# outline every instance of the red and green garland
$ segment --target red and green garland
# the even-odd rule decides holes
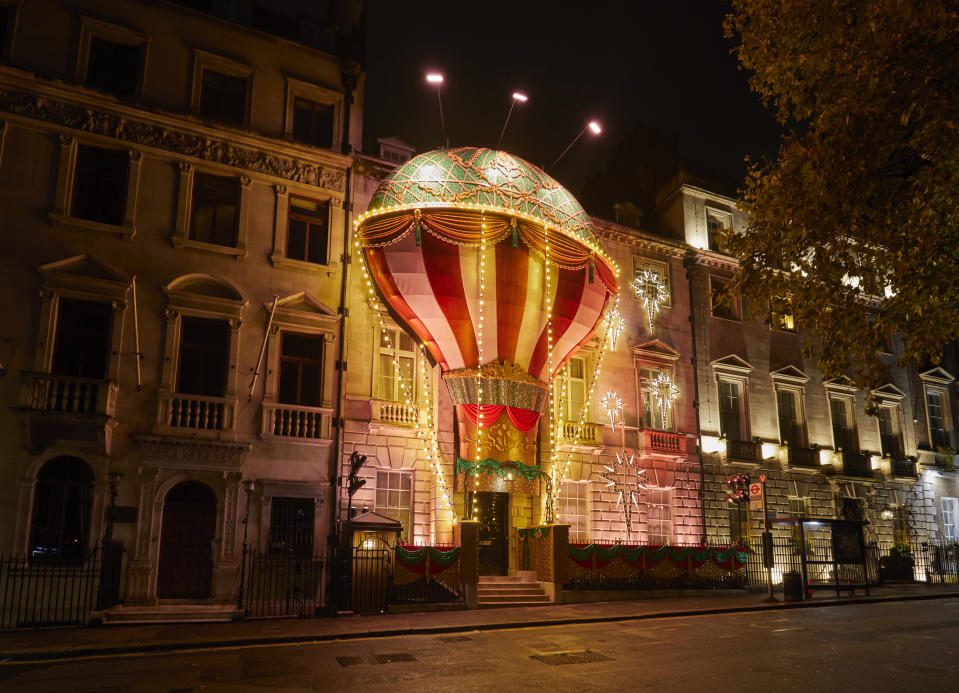
[[[407,571],[419,575],[434,576],[442,573],[459,560],[460,547],[423,547],[396,545],[396,558],[398,565]]]
[[[600,570],[618,558],[632,568],[641,571],[650,569],[667,560],[679,568],[695,570],[708,562],[712,562],[724,569],[731,572],[738,570],[746,564],[747,551],[734,546],[728,547],[694,546],[690,547],[605,545],[599,544],[571,544],[569,546],[570,559],[576,564],[588,570]]]

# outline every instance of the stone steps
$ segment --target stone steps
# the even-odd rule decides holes
[[[549,597],[545,594],[536,581],[535,573],[529,572],[524,572],[516,575],[506,576],[480,576],[477,592],[479,608],[497,608],[517,606],[530,606],[545,605],[550,603]]]
[[[232,622],[238,613],[235,605],[179,604],[137,607],[133,606],[119,606],[102,612],[102,622],[107,625],[151,624],[197,622]]]

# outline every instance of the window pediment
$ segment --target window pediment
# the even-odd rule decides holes
[[[658,339],[655,339],[632,347],[632,351],[635,358],[645,361],[669,361],[674,362],[679,359],[680,353],[664,342]]]
[[[892,384],[885,384],[878,388],[872,390],[871,393],[875,397],[883,399],[903,400],[906,394]]]
[[[46,288],[57,291],[70,290],[89,296],[94,295],[98,297],[124,301],[130,284],[130,278],[111,268],[107,265],[86,254],[82,254],[39,266],[38,271],[44,276]]]
[[[858,389],[851,379],[845,376],[841,376],[824,382],[824,386],[828,392],[835,393],[840,393],[853,394],[858,391]]]
[[[338,313],[306,292],[298,292],[278,299],[273,322],[283,327],[302,328],[311,328],[332,333],[341,317]],[[263,304],[268,313],[272,307],[272,301]]]
[[[920,379],[928,383],[946,386],[955,381],[955,377],[941,367],[937,367],[919,374]]]
[[[777,382],[799,384],[805,384],[809,378],[804,372],[794,366],[790,365],[769,373],[773,381]]]
[[[733,373],[739,375],[748,375],[754,368],[745,360],[735,354],[730,354],[710,362],[716,372],[729,373]]]
[[[228,317],[239,318],[243,309],[248,303],[234,286],[225,280],[207,274],[195,273],[176,278],[163,288],[169,299],[169,306],[174,309],[179,309]]]

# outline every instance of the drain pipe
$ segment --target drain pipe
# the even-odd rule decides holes
[[[705,500],[705,484],[701,421],[700,412],[698,358],[694,298],[693,271],[696,265],[696,254],[690,250],[685,255],[683,261],[688,283],[689,313],[688,319],[691,330],[692,354],[691,363],[693,368],[694,404],[696,422],[697,450],[699,461],[699,473],[700,487],[699,494],[702,528],[702,545],[707,545],[707,534]]]

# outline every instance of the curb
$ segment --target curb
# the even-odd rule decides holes
[[[431,635],[481,631],[510,630],[515,629],[650,620],[695,616],[758,612],[772,610],[821,608],[849,605],[909,601],[924,601],[959,597],[959,591],[951,593],[850,598],[844,601],[798,602],[663,611],[643,614],[554,619],[546,619],[461,625],[362,631],[331,634],[287,636],[263,636],[235,639],[103,647],[0,653],[0,665],[23,664],[147,654],[160,654],[221,649],[300,644],[316,644],[326,642],[419,635]]]

